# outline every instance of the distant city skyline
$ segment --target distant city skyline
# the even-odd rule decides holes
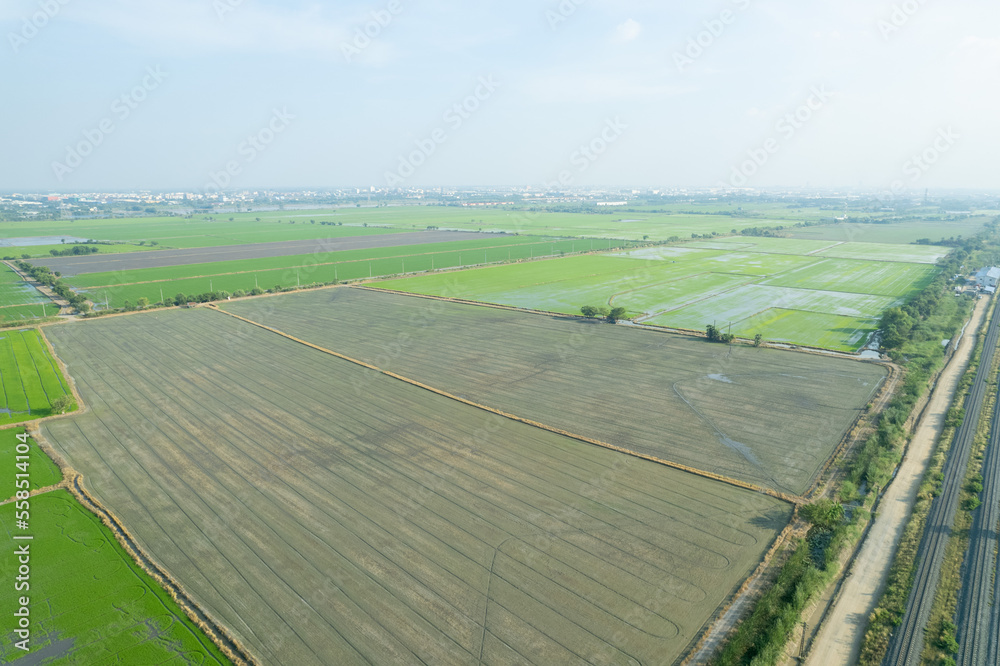
[[[8,103],[2,106],[0,191],[194,191],[320,187],[430,188],[448,186],[619,187],[850,188],[916,197],[929,189],[995,189],[994,147],[1000,142],[1000,42],[995,33],[1000,7],[982,0],[939,3],[846,1],[821,7],[784,0],[727,0],[706,5],[594,0],[460,4],[449,0],[317,3],[240,0],[112,0],[95,6],[71,0],[13,0],[0,7],[1,52]]]

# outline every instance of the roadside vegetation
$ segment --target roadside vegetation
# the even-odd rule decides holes
[[[29,275],[39,283],[49,287],[55,293],[64,299],[77,310],[84,313],[89,311],[90,306],[84,297],[74,292],[69,285],[62,281],[60,273],[54,273],[44,266],[37,267],[24,261],[17,260],[16,265],[22,272]]]

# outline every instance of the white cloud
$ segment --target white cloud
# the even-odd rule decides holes
[[[615,41],[621,43],[629,42],[634,40],[642,33],[642,27],[640,23],[631,18],[617,26],[615,32]]]

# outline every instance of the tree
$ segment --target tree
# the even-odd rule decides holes
[[[623,307],[614,307],[606,316],[606,320],[610,323],[615,323],[622,319],[626,319],[627,310]]]
[[[185,304],[187,300],[186,296],[182,293],[178,293],[174,299],[174,304],[178,306]]]
[[[815,525],[832,530],[838,526],[842,521],[845,514],[843,505],[831,499],[821,499],[812,503],[802,506],[800,512],[802,517]]]
[[[706,333],[707,337],[710,342],[715,342],[719,341],[719,331],[717,327],[713,325],[708,325],[706,328]]]
[[[91,308],[90,303],[83,301],[76,304],[77,310],[85,314],[90,312]]]
[[[763,343],[763,338],[762,334],[758,333],[754,335],[754,341],[753,343],[755,347],[761,347]]]
[[[882,317],[879,327],[882,347],[886,349],[897,349],[905,343],[914,325],[914,319],[903,310],[897,307],[886,310]]]
[[[581,307],[581,312],[584,316],[588,318],[592,318],[597,317],[599,312],[599,308],[594,306],[589,305]]]
[[[134,311],[136,310],[136,306],[132,304],[129,300],[125,300],[124,305],[124,310],[128,312]]]
[[[137,307],[140,309],[146,309],[149,305],[149,299],[146,297],[142,297],[137,300]]]
[[[51,404],[52,412],[58,414],[63,414],[71,408],[73,404],[73,400],[71,396],[67,395],[63,395],[56,398]]]

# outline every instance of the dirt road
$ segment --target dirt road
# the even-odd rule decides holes
[[[807,666],[845,666],[856,663],[867,621],[881,594],[900,539],[915,502],[916,495],[959,381],[967,366],[975,344],[977,333],[990,302],[984,298],[978,302],[971,321],[955,355],[942,373],[921,421],[917,427],[908,451],[896,477],[887,490],[878,509],[878,517],[865,540],[834,605],[831,609],[817,638],[809,651]]]

